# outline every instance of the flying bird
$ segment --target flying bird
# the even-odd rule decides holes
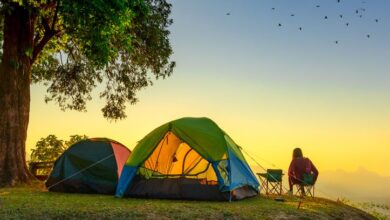
[[[370,34],[367,34],[367,38],[370,38]]]
[[[342,17],[343,19],[343,15],[339,15],[341,19]]]
[[[324,19],[328,19],[327,15],[326,17],[325,15]]]
[[[346,23],[346,26],[349,26],[349,23]]]
[[[291,14],[290,16],[295,16],[295,14]]]
[[[378,24],[379,19],[375,19],[375,23],[376,21]]]
[[[226,15],[230,15],[230,12],[229,12],[227,13],[226,14]]]
[[[335,44],[338,44],[338,41],[336,39]]]
[[[274,6],[272,9],[273,10],[275,10]]]
[[[302,31],[302,27],[297,28],[301,31]]]
[[[280,23],[277,25],[280,27],[283,25]]]
[[[356,12],[357,15],[359,12],[359,10],[354,11]]]
[[[321,7],[319,6],[321,5],[316,5],[317,8]]]

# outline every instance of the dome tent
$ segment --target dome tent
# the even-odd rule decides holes
[[[46,182],[46,185],[49,191],[81,193],[91,193],[114,194],[124,164],[131,153],[125,146],[116,141],[104,138],[93,138],[91,139],[83,140],[76,143],[71,146],[55,161],[53,169]]]
[[[182,118],[167,123],[152,131],[139,142],[128,159],[123,169],[116,192],[117,197],[127,196],[136,197],[205,200],[235,200],[257,195],[259,183],[247,163],[238,146],[218,125],[208,118]]]

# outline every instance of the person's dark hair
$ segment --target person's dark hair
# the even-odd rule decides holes
[[[295,148],[293,151],[293,158],[298,158],[303,157],[302,150],[299,148]]]

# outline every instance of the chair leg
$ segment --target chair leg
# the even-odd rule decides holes
[[[263,181],[263,186],[262,186],[264,194],[266,194],[266,181]]]
[[[305,197],[305,190],[303,185],[299,184],[295,184],[295,185],[297,189],[296,193],[295,194],[295,195],[303,197],[304,195]]]
[[[275,182],[270,182],[269,194],[273,194],[277,193],[277,187],[276,189],[277,186]]]
[[[282,195],[283,191],[282,193],[283,190],[282,189],[282,182],[281,180],[279,184],[280,186],[279,195]]]
[[[310,196],[313,197],[314,197],[314,185],[309,185],[311,186],[308,186],[309,191],[310,189],[309,193],[310,191]]]
[[[312,192],[312,197],[314,197],[315,187],[314,189],[315,185],[312,186],[312,190],[313,194]]]
[[[311,197],[314,197],[314,185],[311,185],[310,188],[310,193]]]
[[[277,193],[277,190],[275,182],[270,182],[270,186],[269,193],[272,194]]]
[[[265,189],[265,193],[268,195],[269,194],[276,194],[281,195],[283,193],[283,189],[282,182],[272,182],[266,181],[266,183],[265,183],[263,188]]]

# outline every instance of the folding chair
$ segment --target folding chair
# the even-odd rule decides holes
[[[295,184],[297,188],[295,195],[303,196],[307,195],[313,197],[314,197],[315,188],[314,185],[314,178],[313,174],[309,174],[305,173],[303,175],[303,182],[300,184]]]
[[[276,194],[280,195],[283,193],[282,188],[282,179],[283,173],[281,169],[267,169],[267,173],[257,173],[261,183],[260,188],[261,186],[260,191],[263,189],[265,189],[265,194]]]

